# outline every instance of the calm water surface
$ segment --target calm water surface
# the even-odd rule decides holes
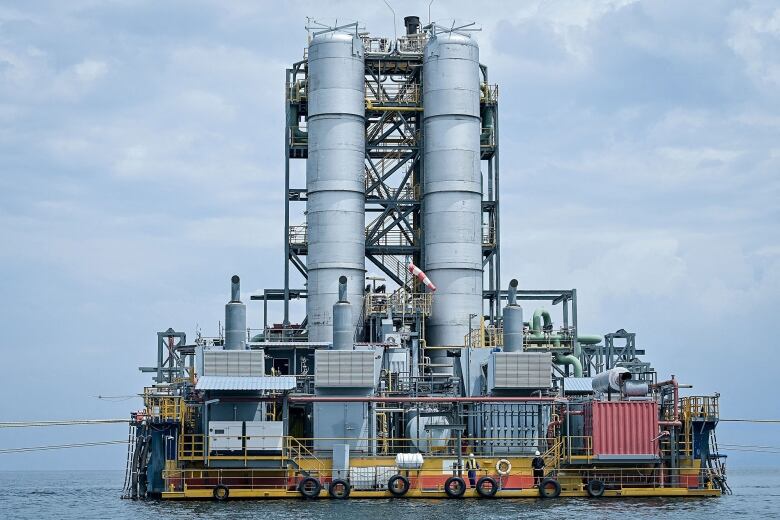
[[[331,520],[413,518],[428,520],[467,518],[471,519],[566,518],[612,519],[621,517],[633,519],[654,519],[670,517],[698,519],[739,518],[780,518],[780,468],[772,469],[763,468],[752,470],[731,470],[729,479],[735,495],[705,499],[616,499],[588,500],[584,499],[530,500],[360,500],[354,499],[343,502],[328,500],[310,501],[296,500],[208,502],[173,502],[120,500],[119,496],[123,478],[123,472],[96,472],[88,471],[66,472],[0,472],[0,519],[42,519],[50,520],[62,518],[105,519],[229,518],[274,520],[279,519],[324,519]]]

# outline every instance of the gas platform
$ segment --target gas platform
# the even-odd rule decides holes
[[[130,498],[188,499],[402,497],[536,497],[717,496],[729,490],[714,431],[719,418],[718,396],[681,395],[677,377],[660,377],[637,346],[635,334],[622,329],[599,336],[579,333],[576,289],[538,290],[501,282],[499,198],[499,100],[469,25],[444,27],[405,17],[405,34],[397,39],[371,36],[356,23],[334,27],[309,22],[305,55],[286,70],[284,285],[249,297],[262,304],[263,329],[249,329],[238,276],[232,276],[224,324],[217,337],[198,336],[188,344],[185,333],[172,329],[157,333],[156,365],[140,369],[153,375],[153,384],[143,390],[145,409],[132,413],[124,495]],[[305,160],[305,185],[294,185],[290,162]],[[291,322],[291,300],[305,299],[306,316]],[[268,323],[269,303],[283,313],[282,323]],[[304,217],[293,224],[294,208]]]

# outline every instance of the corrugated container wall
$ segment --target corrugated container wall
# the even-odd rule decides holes
[[[481,219],[482,183],[480,167],[480,93],[479,50],[475,41],[467,35],[443,32],[431,38],[425,47],[423,71],[424,123],[424,162],[422,216],[424,235],[424,261],[426,274],[437,287],[427,333],[428,344],[434,346],[462,345],[469,330],[470,315],[477,317],[476,324],[482,314],[482,282]],[[434,371],[443,374],[452,374],[452,358],[446,358],[446,350],[435,350],[431,355]]]
[[[585,436],[592,436],[593,455],[598,458],[609,458],[609,456],[628,456],[633,455],[643,458],[654,457],[658,455],[658,439],[659,431],[657,403],[646,401],[594,401],[585,406]]]
[[[315,36],[309,44],[308,57],[308,130],[309,138],[306,168],[308,243],[307,266],[308,274],[307,287],[308,291],[307,306],[309,341],[332,341],[332,309],[338,298],[339,276],[348,277],[348,298],[356,310],[362,308],[365,267],[365,196],[364,173],[365,139],[364,51],[361,40],[350,34],[332,32]],[[353,313],[354,326],[360,313]]]

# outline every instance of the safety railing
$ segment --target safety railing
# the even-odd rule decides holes
[[[364,36],[361,38],[366,54],[389,54],[392,50],[392,40],[388,38]]]
[[[681,398],[680,403],[682,413],[684,418],[688,418],[692,420],[716,421],[719,417],[719,400],[718,396],[688,396]]]
[[[155,420],[164,421],[170,421],[182,423],[185,421],[185,415],[187,412],[187,408],[180,396],[167,395],[168,391],[155,387],[145,387],[144,392],[145,414]],[[163,391],[167,393],[160,395]]]
[[[408,54],[417,55],[422,54],[425,46],[428,40],[427,33],[418,33],[418,34],[401,37],[398,38],[398,49],[401,54]]]
[[[299,246],[307,244],[307,224],[302,224],[300,225],[294,225],[289,227],[289,243],[292,245],[299,245]]]
[[[182,434],[179,436],[178,449],[178,460],[204,460],[204,435],[200,434]]]
[[[382,106],[415,106],[419,104],[421,97],[419,88],[416,84],[410,83],[377,82],[370,80],[366,82],[365,95],[366,103],[375,107]]]
[[[483,82],[481,85],[480,99],[482,103],[493,103],[497,102],[498,98],[498,84],[489,84]]]

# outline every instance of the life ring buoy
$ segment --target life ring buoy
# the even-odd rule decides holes
[[[321,483],[316,479],[312,477],[306,477],[298,484],[298,490],[304,498],[316,498],[320,494],[322,487]]]
[[[466,483],[461,477],[453,476],[448,478],[445,482],[444,487],[445,493],[451,498],[459,498],[463,496],[466,490]]]
[[[510,461],[506,459],[500,459],[496,465],[496,470],[499,475],[504,476],[508,475],[512,468]]]
[[[587,483],[586,490],[589,496],[593,498],[598,498],[603,496],[605,491],[605,484],[602,480],[591,480]]]
[[[388,481],[387,487],[391,494],[396,497],[400,497],[404,495],[408,492],[410,485],[409,480],[405,477],[399,474],[391,477]]]
[[[213,490],[213,497],[218,501],[226,501],[229,496],[229,489],[225,486],[221,484],[215,486]]]
[[[560,483],[556,480],[552,478],[546,478],[541,481],[539,488],[539,493],[542,498],[557,498],[561,493],[561,487]]]
[[[486,498],[491,498],[495,496],[498,490],[498,485],[495,479],[491,477],[487,476],[482,476],[476,483],[476,490],[479,496]]]
[[[330,484],[328,491],[329,495],[334,498],[339,499],[348,499],[351,489],[351,488],[348,482],[344,480],[340,479],[334,479]]]

